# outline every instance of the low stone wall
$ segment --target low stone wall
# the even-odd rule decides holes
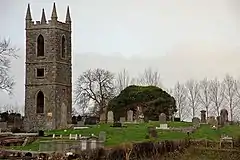
[[[39,146],[39,151],[42,152],[58,152],[62,153],[68,151],[72,151],[75,153],[81,153],[81,151],[86,150],[100,148],[104,147],[103,144],[103,142],[94,140],[68,140],[60,139],[60,140],[42,141],[40,141]]]

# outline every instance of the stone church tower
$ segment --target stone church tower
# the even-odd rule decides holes
[[[71,21],[69,7],[67,9],[66,18],[65,22],[58,21],[55,3],[54,3],[51,16],[51,20],[47,21],[44,10],[43,8],[42,12],[41,21],[32,21],[30,5],[28,5],[25,21],[26,23],[26,61],[25,96],[25,127],[27,131],[36,131],[40,129],[57,129],[67,127],[67,124],[71,124],[72,100],[72,80],[71,47]]]

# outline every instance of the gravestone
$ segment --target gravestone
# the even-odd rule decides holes
[[[0,122],[0,127],[2,130],[7,129],[7,122]]]
[[[61,113],[65,113],[66,114],[61,114],[61,119],[60,117],[61,122],[61,126],[62,128],[66,128],[67,126],[67,107],[64,102],[63,104],[62,102],[61,109]]]
[[[21,117],[17,116],[15,117],[14,118],[14,122],[13,127],[16,128],[20,129],[22,126],[22,121]]]
[[[158,136],[156,128],[152,127],[148,127],[148,134],[149,138],[158,138]]]
[[[133,111],[131,110],[130,109],[127,113],[127,121],[129,122],[133,122]]]
[[[107,116],[108,123],[113,123],[114,122],[114,118],[113,113],[112,111],[108,111],[108,118]]]
[[[220,117],[220,116],[215,117],[217,118],[217,122],[219,126],[221,124]]]
[[[206,123],[206,112],[207,111],[203,110],[201,112],[201,123]]]
[[[214,116],[210,116],[208,119],[207,123],[212,126],[217,126],[217,121]]]
[[[120,117],[120,123],[124,123],[125,121],[125,117]]]
[[[159,120],[160,124],[166,124],[166,117],[165,113],[161,113],[159,116]]]
[[[84,125],[84,123],[86,122],[82,121],[78,121],[76,125],[74,126],[79,127],[85,126]]]
[[[99,138],[98,136],[99,141],[101,141],[105,142],[106,140],[106,132],[102,131],[99,133]]]
[[[101,113],[100,116],[100,122],[102,123],[106,122],[106,117],[105,113]]]
[[[228,121],[228,111],[226,109],[222,109],[220,112],[220,122],[221,124],[219,125],[224,126]]]
[[[198,127],[200,126],[200,119],[198,117],[194,117],[192,120],[193,126]]]

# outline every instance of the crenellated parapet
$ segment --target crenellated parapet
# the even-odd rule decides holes
[[[26,22],[26,30],[29,30],[34,29],[32,30],[39,29],[50,29],[54,28],[55,29],[59,29],[67,31],[71,31],[71,19],[70,14],[69,7],[67,7],[66,18],[65,22],[58,21],[57,13],[55,3],[53,5],[52,15],[51,16],[51,20],[48,20],[47,22],[44,9],[42,9],[42,13],[41,20],[39,21],[33,21],[31,15],[30,5],[28,3],[28,6],[25,20]]]

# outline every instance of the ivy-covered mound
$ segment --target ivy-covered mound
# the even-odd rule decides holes
[[[146,121],[149,120],[158,120],[160,112],[161,113],[165,113],[169,118],[169,114],[173,115],[172,114],[177,111],[176,108],[175,99],[169,94],[165,91],[158,87],[154,86],[140,86],[132,85],[122,90],[120,94],[112,99],[109,103],[109,110],[112,110],[114,114],[115,121],[117,121],[122,117],[126,117],[127,111],[130,110],[136,111],[138,107],[142,107],[142,112]]]

